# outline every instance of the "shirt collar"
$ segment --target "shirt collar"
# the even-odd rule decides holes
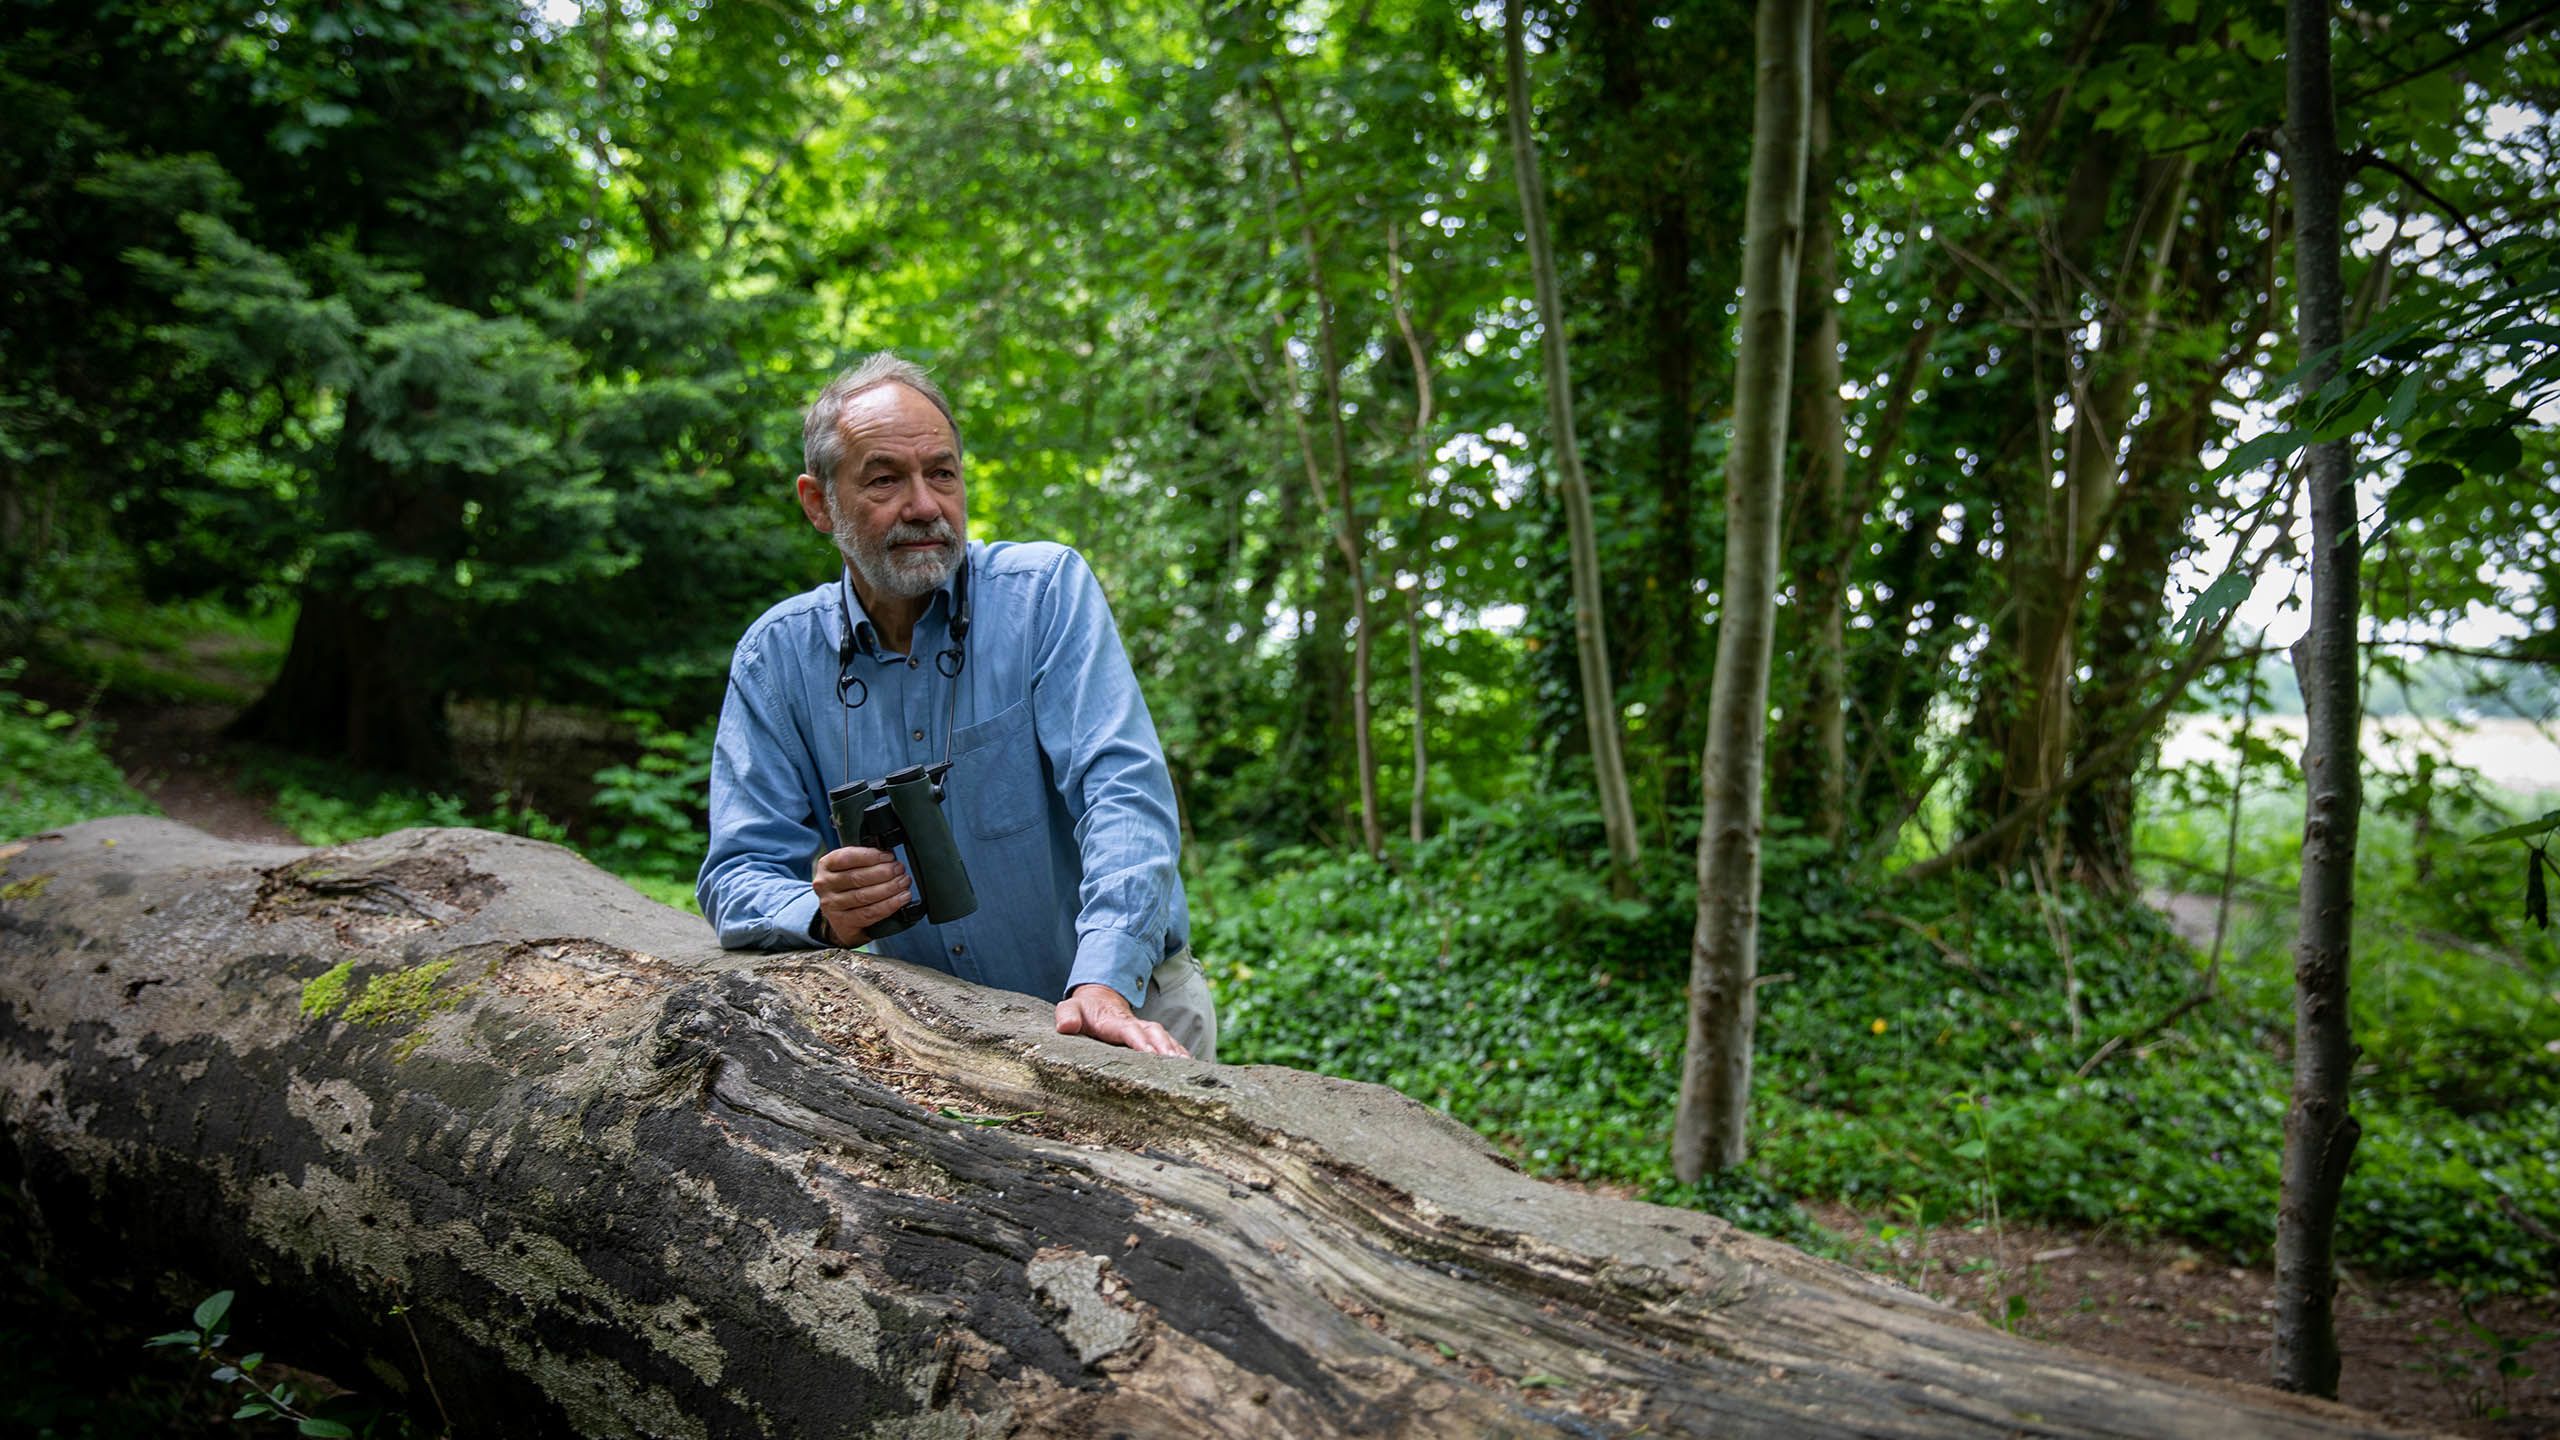
[[[838,585],[843,605],[836,618],[836,625],[840,630],[846,616],[850,616],[852,645],[858,652],[875,658],[879,656],[878,632],[851,580],[851,573],[848,565],[841,570]],[[939,610],[944,617],[946,625],[956,603],[954,591],[960,571],[972,561],[978,541],[964,542],[963,560],[929,596],[926,608],[918,622],[919,628]],[[836,637],[840,647],[846,637],[840,633]],[[911,650],[916,638],[911,635]]]

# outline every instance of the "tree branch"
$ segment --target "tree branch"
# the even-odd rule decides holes
[[[2465,213],[2438,194],[2413,172],[2369,147],[2363,147],[2347,156],[2350,167],[2376,169],[2394,176],[2458,225],[2503,281],[2512,286],[2515,278],[2488,252],[2489,242]]]
[[[2344,97],[2338,103],[2342,109],[2421,78],[2479,51],[2531,32],[2560,13],[2560,2],[2521,17],[2507,25],[2452,50],[2423,66]]]

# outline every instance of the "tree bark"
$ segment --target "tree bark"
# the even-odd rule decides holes
[[[2350,1036],[2349,988],[2353,877],[2360,807],[2359,678],[2356,666],[2360,552],[2350,443],[2339,440],[2312,444],[2307,459],[2313,527],[2311,615],[2293,656],[2307,710],[2303,773],[2306,796],[2295,970],[2295,1076],[2285,1124],[2276,1249],[2277,1310],[2272,1368],[2275,1383],[2288,1390],[2333,1397],[2341,1368],[2335,1325],[2334,1229],[2346,1172],[2361,1129],[2349,1111],[2349,1078],[2357,1053]],[[2344,305],[2339,216],[2345,169],[2336,138],[2328,6],[2313,0],[2288,0],[2287,141],[2293,183],[2298,351],[2305,363],[2297,422],[2307,417],[2321,388],[2336,374]]]
[[[1704,806],[1698,850],[1699,884],[1686,1045],[1674,1137],[1675,1171],[1684,1182],[1740,1164],[1747,1153],[1768,683],[1773,634],[1797,277],[1805,193],[1811,9],[1806,0],[1760,0],[1756,24],[1756,96],[1752,168],[1748,201],[1733,443],[1726,478],[1726,561],[1704,765]]]
[[[1585,721],[1615,883],[1622,893],[1631,888],[1640,846],[1626,772],[1607,647],[1592,504],[1576,437],[1566,325],[1546,217],[1544,187],[1531,125],[1521,0],[1505,0],[1506,105],[1524,233],[1531,261],[1543,335],[1544,375],[1559,494],[1567,517],[1571,561],[1575,639]]]
[[[87,1283],[163,1275],[240,1289],[239,1332],[279,1358],[443,1396],[456,1434],[637,1436],[1766,1435],[2324,1435],[2388,1433],[2342,1406],[2045,1347],[1709,1217],[1550,1186],[1509,1170],[1479,1138],[1391,1091],[1284,1070],[1145,1057],[1048,1032],[1048,1005],[848,951],[756,956],[714,951],[700,921],[645,902],[563,849],[480,831],[414,831],[323,852],[219,842],[167,821],[124,817],[0,849],[0,1162],[32,1201],[55,1274]]]
[[[1435,405],[1428,350],[1417,329],[1404,289],[1398,223],[1390,220],[1387,233],[1388,281],[1394,317],[1414,371],[1415,387],[1413,524],[1410,567],[1411,585],[1405,588],[1410,719],[1411,774],[1408,840],[1419,846],[1427,837],[1427,807],[1429,787],[1427,679],[1422,641],[1422,590],[1428,582],[1434,487],[1432,476],[1434,449],[1430,442]]]
[[[1799,273],[1793,398],[1802,467],[1785,542],[1795,559],[1793,631],[1801,640],[1802,678],[1772,746],[1772,802],[1801,816],[1806,832],[1839,847],[1845,834],[1846,750],[1845,582],[1863,527],[1863,514],[1846,504],[1847,439],[1842,390],[1841,334],[1834,293],[1839,283],[1828,156],[1830,104],[1825,5],[1812,0],[1803,257]]]

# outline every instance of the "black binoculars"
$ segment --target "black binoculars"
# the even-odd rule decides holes
[[[946,765],[912,766],[875,781],[855,781],[831,788],[827,799],[841,843],[886,851],[905,847],[905,865],[922,894],[890,917],[870,924],[867,934],[874,939],[896,934],[929,917],[937,925],[964,917],[977,909],[977,900],[941,806]]]

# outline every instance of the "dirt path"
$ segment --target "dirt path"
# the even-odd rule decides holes
[[[108,711],[101,716],[113,726],[105,747],[135,787],[147,795],[168,816],[222,838],[288,844],[301,842],[271,817],[273,794],[251,788],[242,780],[234,746],[220,738],[220,729],[231,718],[228,708],[213,704],[160,703]]]
[[[2271,1271],[2236,1267],[2180,1245],[2131,1243],[2101,1234],[2015,1226],[1999,1231],[1951,1226],[1885,1237],[1891,1219],[1834,1205],[1811,1208],[1865,1266],[1988,1318],[2006,1317],[2012,1293],[2025,1299],[2015,1326],[2023,1334],[2117,1357],[2191,1370],[2246,1383],[2265,1384],[2274,1305]],[[2426,1283],[2365,1281],[2348,1274],[2340,1286],[2341,1400],[2403,1423],[2474,1437],[2560,1436],[2560,1299],[2482,1299],[2466,1308],[2461,1291]],[[2502,1357],[2519,1373],[2501,1375]]]

